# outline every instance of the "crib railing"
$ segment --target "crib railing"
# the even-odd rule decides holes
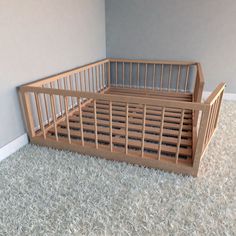
[[[221,105],[223,95],[225,87],[225,83],[220,83],[217,87],[211,94],[208,98],[204,103],[204,109],[202,113],[201,118],[200,124],[198,132],[198,137],[196,141],[196,148],[194,156],[194,168],[196,172],[198,171],[200,160],[204,153],[216,129],[218,120],[219,118],[219,113]]]
[[[111,87],[135,88],[139,88],[164,91],[185,92],[191,92],[194,86],[197,69],[197,64],[194,62],[186,62],[164,61],[133,60],[125,59],[110,59],[111,67]]]
[[[74,91],[93,92],[99,92],[103,90],[108,87],[110,82],[110,64],[108,58],[100,61],[93,63],[61,73],[57,75],[52,76],[45,79],[39,80],[35,82],[28,84],[30,86],[50,88],[62,89]]]
[[[44,88],[64,90],[74,91],[81,92],[91,92],[102,93],[106,92],[109,88],[110,74],[109,63],[108,59],[97,62],[78,68],[41,80],[28,84],[28,86],[32,86]],[[34,108],[28,106],[28,109],[32,109],[32,115],[31,119],[35,122],[34,128],[31,132],[33,133],[45,124],[50,128],[55,120],[62,118],[67,112],[65,108],[65,102],[68,104],[68,115],[74,110],[74,108],[78,107],[79,101],[83,105],[88,102],[86,98],[80,101],[78,99],[72,97],[64,101],[60,96],[44,94],[31,93],[27,95],[26,94],[25,103],[32,103],[34,106]]]

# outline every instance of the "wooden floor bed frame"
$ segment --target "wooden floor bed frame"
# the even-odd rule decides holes
[[[201,102],[204,83],[201,65],[195,62],[159,61],[116,59],[106,59],[21,86],[19,90],[28,133],[31,143],[61,149],[66,149],[84,154],[151,167],[173,172],[197,176],[201,159],[216,129],[225,83],[220,83],[205,102]]]

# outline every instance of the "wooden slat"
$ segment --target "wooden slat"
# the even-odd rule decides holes
[[[191,102],[192,100],[192,98],[187,96],[185,97],[177,97],[169,96],[167,92],[165,95],[159,95],[158,93],[154,94],[142,93],[143,92],[139,93],[134,93],[132,94],[127,91],[121,91],[115,90],[117,91],[111,90],[110,89],[109,93],[115,95],[120,95],[131,96],[135,96],[135,95],[139,97],[154,98],[165,100],[166,99],[171,99],[177,101],[182,101]]]
[[[146,120],[159,121],[161,120],[161,116],[161,112],[159,112],[160,115],[155,115],[147,114],[146,116]],[[130,112],[130,117],[133,118],[137,118],[142,119],[142,115],[140,112],[134,111],[131,107]],[[168,116],[170,117],[166,117],[166,122],[169,123],[174,123],[172,124],[178,123],[180,122],[180,118],[182,117],[176,118],[178,117],[172,117]],[[97,109],[98,113],[102,115],[108,115],[109,113],[108,108],[107,106],[107,110],[103,109],[98,106]],[[118,111],[114,110],[113,113],[113,115],[121,117],[123,116],[124,118],[125,114],[125,111]],[[93,107],[89,106],[85,107],[84,112],[87,112],[92,113],[93,111]],[[189,125],[192,124],[192,120],[188,118],[184,120],[185,125]],[[78,114],[76,111],[75,114]],[[181,114],[180,115],[181,117]]]
[[[175,130],[163,127],[163,134],[169,137],[169,136],[174,137],[172,136],[177,137],[179,132],[177,131],[179,130]],[[158,135],[160,131],[160,126],[152,126],[146,125],[146,131]],[[142,132],[142,124],[135,124],[129,123],[129,129],[133,130],[137,132]],[[112,123],[112,127],[117,128],[125,128],[125,123],[122,123],[113,119]],[[192,132],[190,131],[182,131],[182,137],[183,137],[189,140],[192,136]],[[109,121],[104,119],[105,120],[98,119],[97,121],[98,125],[104,126],[108,126],[109,128]],[[84,117],[83,120],[86,123],[93,124],[94,127],[94,119],[89,117]],[[71,116],[70,118],[71,122],[81,122],[79,121],[81,120],[74,116]],[[167,140],[167,142],[171,142],[171,138]],[[188,140],[187,143],[183,143],[186,145],[190,145],[189,144]],[[131,135],[131,132],[128,133]],[[158,137],[155,138],[158,140]],[[71,126],[73,126],[72,123]],[[94,129],[95,128],[91,129],[94,130]],[[113,132],[115,132],[114,129]]]
[[[147,154],[146,150],[149,151],[158,151],[159,145],[157,144],[151,143],[144,141],[144,144],[142,140],[129,139],[129,145],[130,147],[140,149],[141,146],[145,147],[145,155]],[[110,138],[108,135],[98,134],[98,139],[99,141],[108,143],[106,146],[107,149],[110,150],[110,144],[109,146]],[[163,153],[168,153],[174,155],[176,152],[176,147],[163,145],[162,148]],[[113,137],[113,144],[125,147],[125,138],[115,137]],[[179,151],[180,154],[187,157],[191,157],[192,149],[180,148]],[[91,133],[84,132],[84,137],[86,140],[88,139],[94,142],[95,142],[95,134]],[[80,138],[78,131],[72,130],[71,131],[71,137],[76,139]],[[61,135],[67,135],[67,129],[62,128],[58,128],[58,133]],[[54,129],[53,129],[48,132],[54,134]],[[144,152],[144,148],[143,149],[143,154]],[[144,139],[146,139],[145,136]],[[144,153],[143,156],[144,158]]]
[[[181,109],[173,108],[168,108],[170,107],[166,108],[166,116],[175,117],[181,117]],[[149,114],[156,115],[160,115],[162,110],[161,106],[155,106],[147,105],[147,113]],[[131,108],[133,112],[141,112],[143,111],[142,104],[134,104],[130,103],[129,106],[130,110]],[[126,103],[120,102],[113,102],[113,109],[119,111],[123,111],[125,110],[124,105]],[[102,109],[107,109],[109,102],[101,100],[97,102],[97,107],[104,108]],[[185,117],[188,118],[192,118],[192,112],[191,110],[187,110],[186,112],[185,110]],[[92,104],[88,104],[88,107],[92,106],[90,105]]]
[[[116,135],[120,136],[125,137],[125,133],[126,125],[125,123],[112,122],[112,127],[110,127],[110,119],[109,121],[97,120],[98,132],[98,133],[102,133],[108,135],[108,136],[112,134],[115,136]],[[155,128],[146,126],[145,129],[146,131],[145,136],[145,140],[155,142],[159,143],[160,139],[160,134],[161,130],[159,128]],[[162,142],[168,144],[172,145],[176,145],[178,141],[178,131],[171,135],[173,135],[176,137],[171,137],[167,129],[166,131],[163,127],[162,132]],[[129,124],[128,128],[129,130],[129,138],[142,140],[142,126],[140,126]],[[94,119],[84,118],[83,119],[84,123],[83,128],[85,131],[94,132]],[[187,136],[183,135],[183,139],[181,139],[181,145],[185,145],[188,149],[192,147],[192,141],[191,136]],[[71,118],[72,122],[70,122],[70,125],[71,129],[80,130],[80,125],[77,120],[75,123],[73,118]],[[59,126],[64,127],[66,127],[66,122],[64,121],[59,124]],[[111,128],[113,128],[112,133],[110,132]]]
[[[142,89],[132,88],[119,88],[111,87],[111,88],[109,91],[110,94],[112,94],[116,92],[127,93],[131,95],[135,95],[139,96],[143,94],[148,95],[156,95],[165,97],[171,97],[175,99],[182,98],[184,99],[185,98],[190,100],[188,101],[192,101],[192,93],[185,92],[187,93],[181,92],[177,92],[169,91],[171,92],[166,91],[162,91],[158,90],[153,91],[152,89],[147,88],[146,90]]]
[[[146,124],[150,126],[156,127],[160,127],[161,122],[158,120],[152,121],[154,120],[147,120],[146,118]],[[176,129],[178,128],[176,123],[166,122],[164,124],[165,129],[166,128],[172,129]],[[142,119],[134,117],[130,117],[129,121],[133,124],[140,124],[142,121]],[[113,114],[113,120],[121,122],[125,122],[125,117],[118,116]],[[102,114],[97,114],[97,118],[106,120],[108,116],[106,113],[106,115]],[[183,125],[183,129],[189,131],[191,131],[192,127],[191,125]],[[92,117],[92,113],[90,112],[85,111],[83,112],[84,116],[88,117]],[[77,114],[76,111],[75,114]]]

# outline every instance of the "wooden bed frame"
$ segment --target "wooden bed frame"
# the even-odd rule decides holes
[[[225,83],[220,83],[205,102],[201,102],[204,83],[201,65],[195,62],[159,61],[116,59],[105,59],[100,61],[64,72],[20,87],[20,95],[28,133],[31,143],[61,149],[66,149],[84,154],[151,167],[173,172],[197,176],[201,159],[216,129]]]

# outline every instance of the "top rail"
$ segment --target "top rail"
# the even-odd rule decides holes
[[[44,83],[51,82],[55,81],[63,77],[66,77],[71,75],[72,74],[77,73],[90,69],[92,67],[93,67],[104,64],[109,62],[109,59],[104,59],[93,63],[78,67],[79,68],[74,68],[74,69],[51,76],[48,77],[43,79],[38,80],[32,83],[29,83],[22,86],[42,86]]]
[[[52,95],[70,96],[72,97],[94,99],[99,99],[109,101],[119,101],[133,103],[137,103],[149,105],[155,105],[164,106],[182,109],[199,110],[203,110],[205,105],[205,104],[191,102],[191,103],[188,102],[168,100],[162,99],[144,98],[140,97],[122,96],[109,94],[102,94],[90,92],[83,92],[66,90],[58,89],[47,88],[28,86],[24,86],[19,90],[23,93],[27,92],[31,92],[42,93]]]
[[[117,62],[132,63],[136,63],[153,64],[157,64],[174,65],[196,65],[197,63],[198,62],[190,61],[177,61],[161,60],[144,60],[130,59],[114,58],[109,58],[108,60],[111,62]]]
[[[224,82],[223,82],[219,84],[216,88],[210,95],[205,102],[206,103],[212,105],[218,97],[218,96],[225,88],[226,83]]]

